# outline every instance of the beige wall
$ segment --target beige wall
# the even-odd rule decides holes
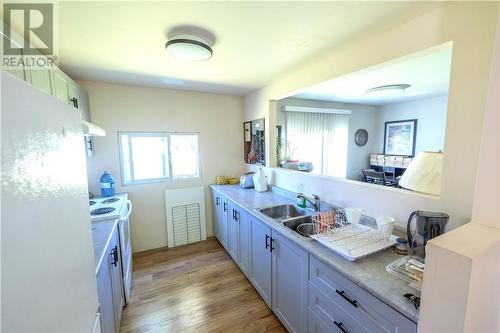
[[[331,197],[333,193],[342,198],[344,204],[381,212],[394,216],[401,225],[413,209],[423,209],[444,211],[452,216],[448,227],[453,228],[470,221],[483,115],[485,107],[486,95],[495,28],[498,2],[450,2],[437,9],[377,36],[348,44],[300,67],[287,76],[245,97],[245,120],[264,117],[269,125],[267,134],[268,160],[273,161],[274,142],[268,138],[275,138],[273,121],[275,110],[269,110],[269,100],[280,99],[294,94],[300,89],[400,57],[452,41],[453,50],[445,145],[442,192],[439,200],[401,193],[397,194],[391,190],[380,188],[376,189],[335,179],[319,179],[310,176],[306,181],[313,192],[318,186],[321,190],[319,194],[326,198]],[[276,185],[295,191],[296,182],[289,182],[293,177],[276,178]]]
[[[434,239],[428,243],[419,327],[419,332],[442,332],[446,331],[461,332],[500,332],[500,210],[500,185],[498,171],[500,167],[500,132],[500,22],[498,23],[496,36],[496,47],[491,68],[486,110],[484,120],[472,218],[472,222]],[[500,8],[497,14],[500,20]]]
[[[206,189],[205,193],[207,224],[207,234],[212,235],[210,200],[207,184],[214,183],[217,175],[239,176],[243,167],[242,121],[243,103],[242,98],[235,96],[110,84],[83,81],[79,83],[89,92],[92,122],[104,128],[107,133],[106,137],[98,137],[94,138],[95,156],[87,159],[89,183],[89,188],[92,193],[99,194],[99,178],[104,170],[110,170],[115,178],[117,192],[128,192],[134,207],[131,219],[132,223],[132,239],[134,252],[167,246],[164,194],[165,189],[204,185]],[[199,146],[202,180],[179,180],[150,184],[121,186],[119,155],[117,140],[117,131],[157,131],[200,132]]]

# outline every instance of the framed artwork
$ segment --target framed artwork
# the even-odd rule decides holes
[[[384,149],[384,155],[393,155],[414,156],[415,152],[417,125],[417,119],[412,119],[410,120],[406,120],[385,122]]]
[[[244,122],[244,159],[245,163],[266,166],[265,155],[265,120],[266,119],[262,118],[251,121]]]

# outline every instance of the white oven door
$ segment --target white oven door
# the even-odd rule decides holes
[[[130,200],[127,200],[126,206],[127,208],[127,213],[121,219],[119,223],[120,244],[122,257],[122,268],[124,284],[125,298],[126,303],[128,303],[130,295],[130,291],[132,275],[132,248],[131,243],[130,220],[130,216],[132,209],[132,204]]]
[[[130,215],[132,211],[132,204],[130,200],[127,200],[126,204],[127,210],[126,214],[120,219],[120,230],[121,246],[122,254],[124,254],[131,250],[131,244],[130,221]]]

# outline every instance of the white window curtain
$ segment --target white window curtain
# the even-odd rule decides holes
[[[285,112],[285,137],[293,159],[303,162],[313,162],[313,173],[342,178],[346,178],[347,160],[348,133],[349,115],[344,114],[301,112]]]

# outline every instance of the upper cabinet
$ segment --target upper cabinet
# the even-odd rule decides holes
[[[79,110],[82,120],[90,121],[90,111],[87,91],[82,88],[59,68],[53,65],[49,65],[50,61],[47,61],[45,67],[40,67],[26,66],[21,62],[15,69],[9,68],[4,70],[7,72],[54,96],[63,102],[68,104]],[[22,49],[19,47],[17,56],[23,56]],[[45,57],[43,54],[39,53],[35,57]],[[19,41],[13,41],[14,44],[19,45]]]
[[[47,66],[47,67],[28,68],[26,67],[24,68],[24,72],[29,75],[26,75],[25,81],[30,82],[34,86],[44,91],[49,94],[55,95],[55,92],[53,80],[53,69]],[[41,54],[37,56],[42,56]]]
[[[70,83],[71,84],[72,80],[63,72],[58,68],[54,68],[53,72],[52,70],[54,81],[54,86],[55,90],[54,95],[55,96],[60,100],[64,102],[69,104],[70,97],[69,88]]]
[[[22,62],[15,68],[6,69],[4,70],[24,81],[25,81],[47,93],[52,95],[63,102],[77,109],[80,114],[80,118],[85,121],[90,122],[90,109],[88,93],[83,89],[73,80],[60,69],[52,65],[47,65],[51,62],[47,61],[45,67],[34,67],[25,66]],[[92,136],[85,135],[85,145],[88,156],[94,156],[94,148]],[[19,47],[17,56],[23,56],[22,48]],[[40,52],[36,57],[45,57]],[[13,43],[19,46],[19,41]]]

